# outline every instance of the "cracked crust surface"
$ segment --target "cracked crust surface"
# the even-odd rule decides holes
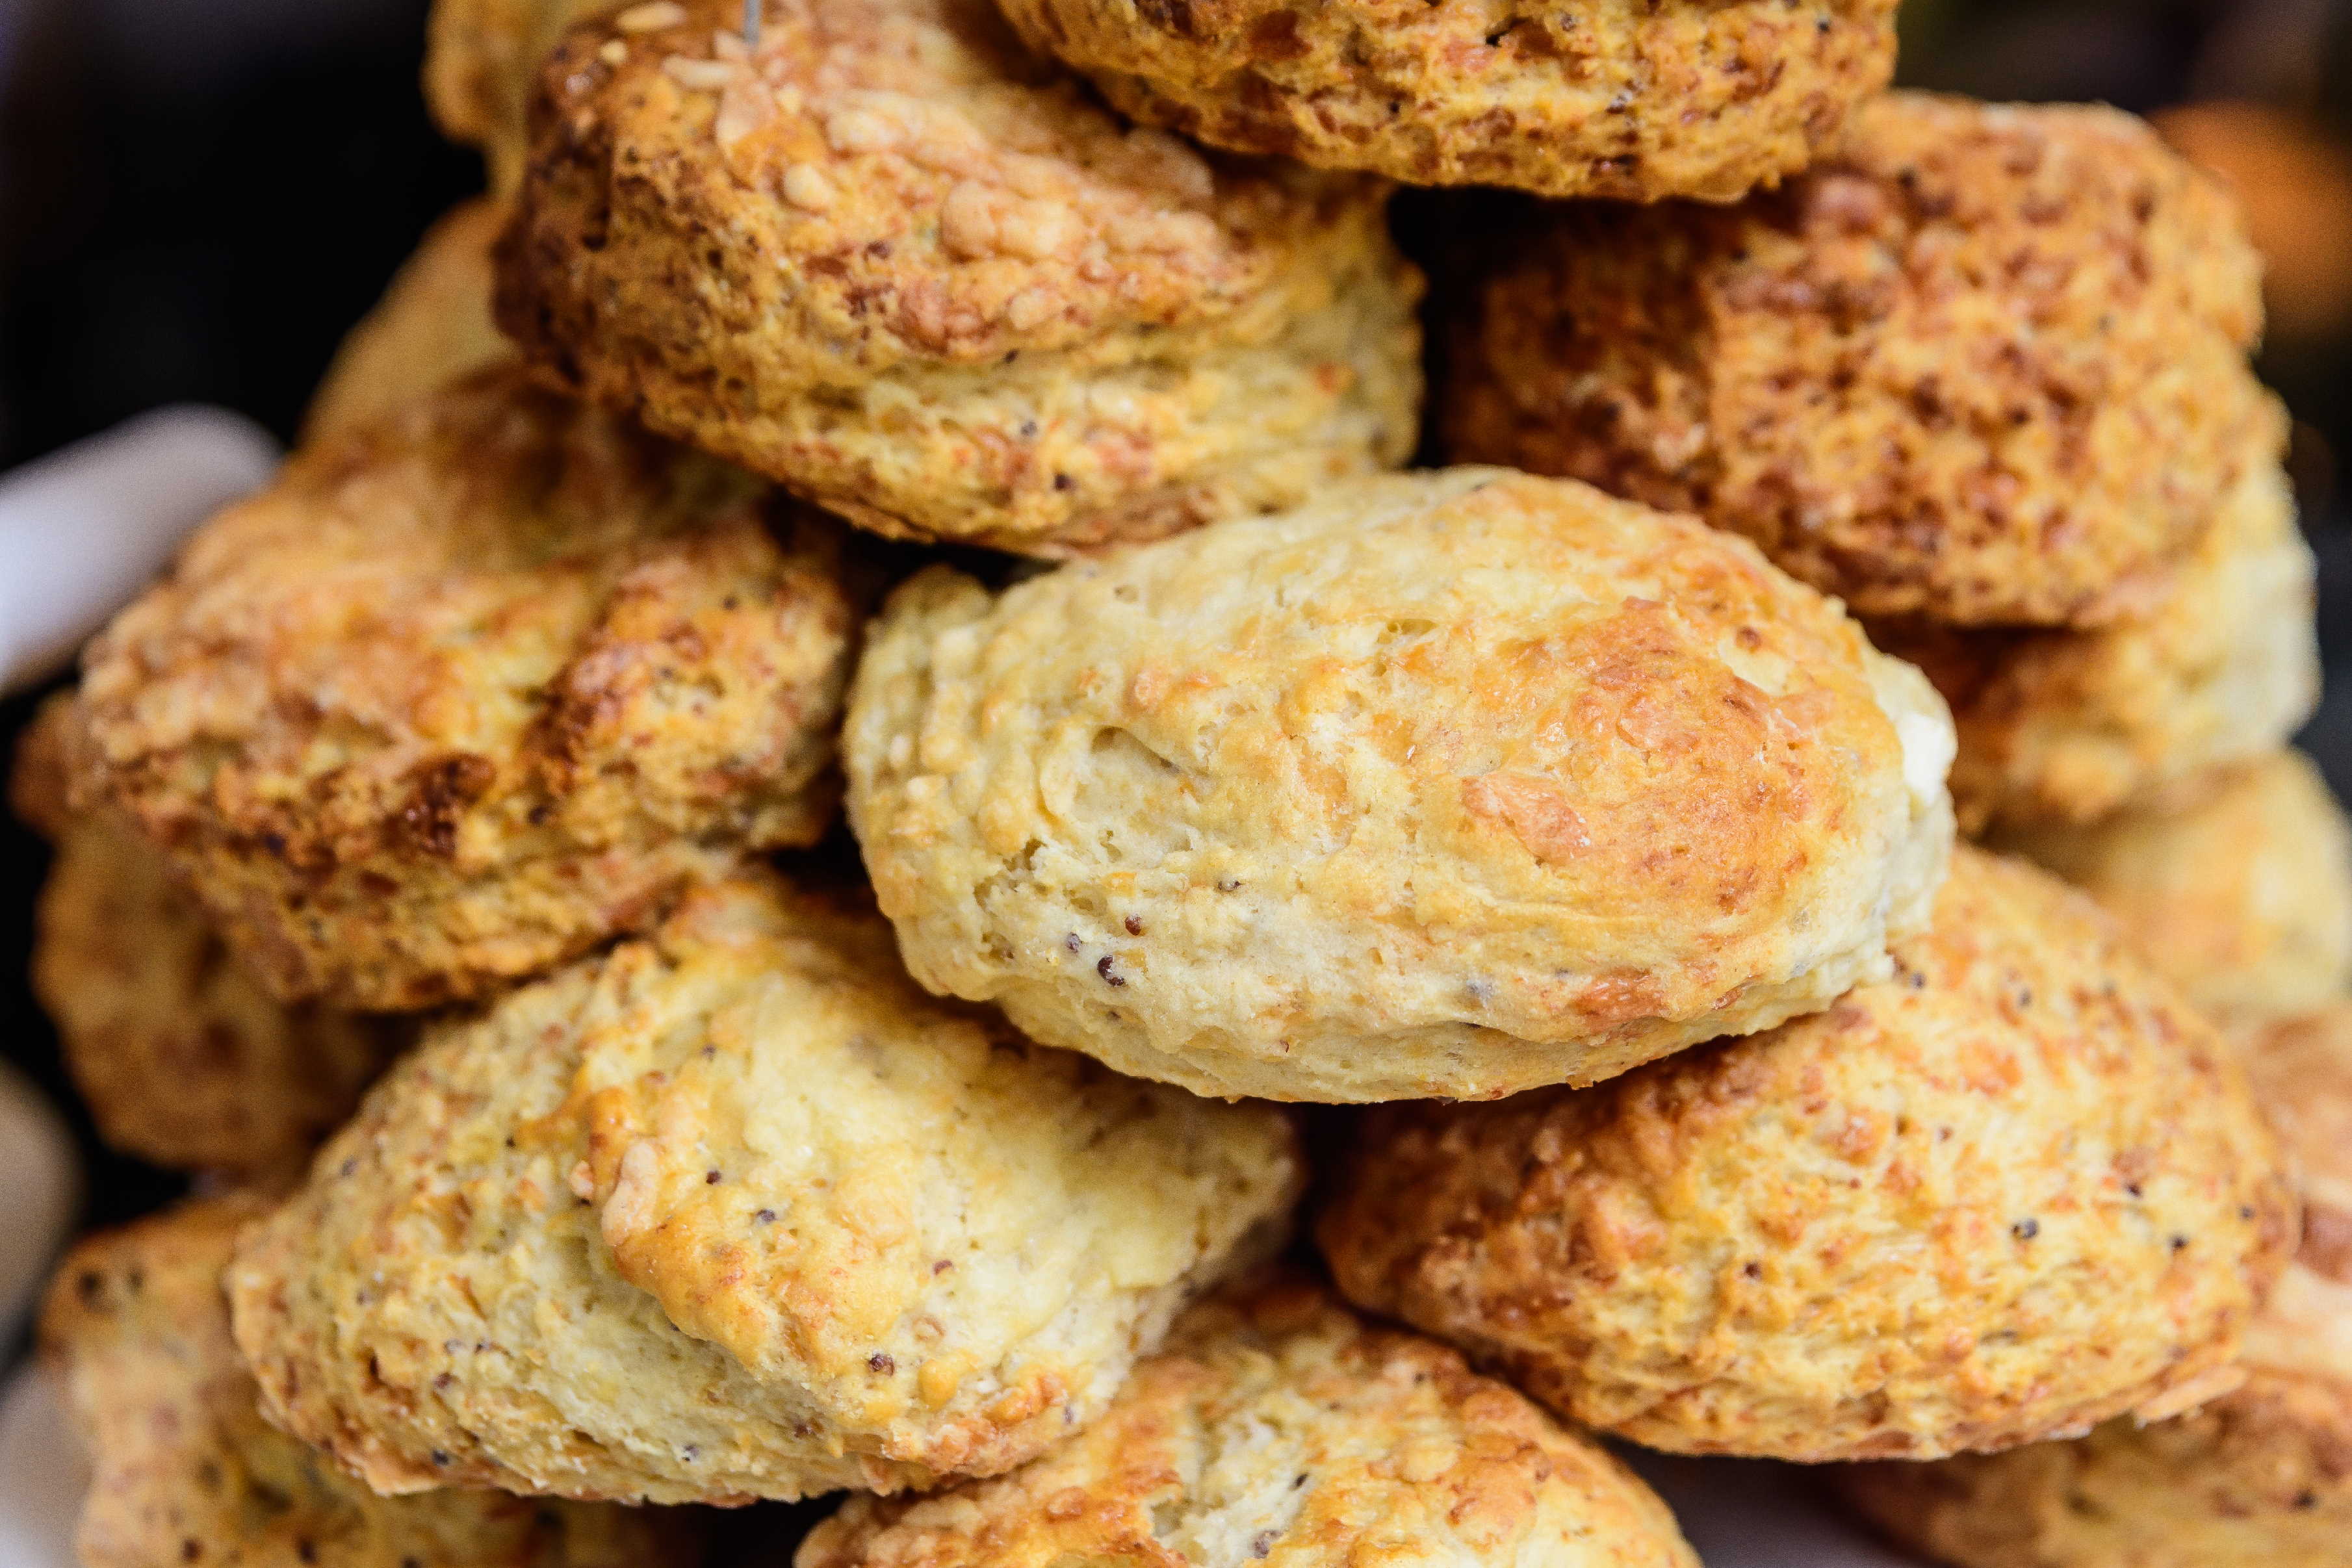
[[[792,0],[769,5],[758,57],[743,49],[734,0],[634,8],[572,36],[545,75],[530,176],[503,261],[499,320],[536,361],[585,392],[884,534],[1055,556],[1297,501],[1334,478],[1402,463],[1418,433],[1420,277],[1388,241],[1380,182],[1202,156],[1165,133],[1128,128],[1061,70],[1025,53],[984,0]]]
[[[733,1503],[856,1488],[887,1491],[1012,1469],[1092,1420],[1187,1298],[1277,1243],[1303,1176],[1288,1120],[1270,1106],[1230,1106],[1108,1074],[1082,1059],[1029,1045],[994,1019],[926,998],[898,968],[883,923],[753,877],[694,892],[658,932],[506,997],[477,1019],[436,1027],[317,1157],[307,1188],[245,1235],[230,1279],[237,1341],[256,1367],[270,1417],[326,1448],[381,1492],[465,1484],[588,1499]]]
[[[2306,1013],[2352,991],[2352,829],[2316,767],[2300,752],[2285,749],[2185,783],[2180,801],[2164,800],[2082,827],[2049,827],[1995,838],[1995,846],[2034,861],[2093,894],[2158,967],[2207,1011],[2227,1017],[2280,1017]]]
[[[504,207],[488,199],[476,199],[456,208],[436,223],[391,282],[380,302],[348,333],[312,398],[301,434],[305,444],[327,441],[383,418],[400,406],[473,371],[516,357],[515,348],[499,331],[491,316],[495,245],[506,220]]]
[[[77,814],[68,804],[66,753],[72,697],[62,693],[47,701],[21,738],[10,793],[18,816],[51,840],[52,862],[37,909],[31,985],[57,1028],[63,1058],[107,1145],[164,1167],[263,1177],[291,1172],[356,1105],[364,1088],[404,1041],[406,1030],[391,1021],[277,1002],[239,964],[135,833],[105,814]]]
[[[164,580],[115,619],[85,653],[74,766],[84,805],[110,804],[165,857],[242,960],[279,997],[371,1010],[413,1009],[475,997],[652,920],[686,883],[721,873],[747,851],[814,841],[834,815],[831,761],[858,610],[843,580],[841,529],[778,500],[751,477],[535,389],[510,370],[484,372],[289,463],[272,487],[200,528]]]
[[[1004,13],[1033,46],[1089,74],[1114,105],[1135,119],[1238,152],[1283,155],[1322,167],[1370,170],[1412,184],[1500,184],[1557,197],[1735,199],[1801,169],[1837,136],[1853,105],[1886,86],[1895,58],[1893,0],[1646,4],[1630,0],[1580,5],[1372,0],[1004,0]]]
[[[853,825],[909,967],[931,989],[1000,1005],[1032,1037],[1207,1093],[1331,1101],[1495,1096],[1545,1083],[1593,1081],[1714,1035],[1766,1028],[1885,972],[1887,935],[1923,923],[1948,845],[1946,717],[1916,672],[1874,653],[1838,608],[1769,568],[1745,541],[1570,484],[1485,469],[1359,480],[1287,515],[1233,522],[1034,579],[994,597],[962,574],[937,568],[900,589],[877,623],[856,685],[845,745]]]
[[[2298,527],[2287,477],[2266,455],[2226,496],[2204,538],[2159,602],[2105,627],[2085,631],[1966,631],[1912,622],[1873,622],[1870,634],[1884,650],[1918,664],[1950,704],[1959,739],[1949,784],[1964,831],[2081,825],[2164,797],[2213,768],[2248,761],[2283,747],[2318,704],[2322,671],[2315,623],[2315,560]]]
[[[2152,1426],[2113,1421],[2083,1439],[1925,1466],[1872,1465],[1839,1476],[1840,1490],[1890,1538],[1959,1568],[2339,1568],[2352,1535],[2352,1002],[2241,1036],[2256,1092],[2301,1163],[2305,1215],[2300,1253],[2248,1333],[2246,1385],[2183,1416]]]
[[[1104,1418],[1073,1441],[1015,1474],[924,1499],[852,1500],[808,1537],[795,1568],[1044,1568],[1115,1563],[1143,1568],[1217,1568],[1261,1561],[1272,1568],[1399,1568],[1424,1564],[1532,1568],[1698,1568],[1663,1503],[1615,1459],[1507,1387],[1473,1374],[1455,1353],[1413,1335],[1366,1325],[1317,1288],[1286,1278],[1199,1305],[1180,1321],[1163,1352],[1141,1363]]]
[[[2115,619],[2158,593],[2255,455],[2245,433],[2266,428],[2266,401],[2245,359],[2261,330],[2260,265],[2230,198],[2133,118],[2104,108],[2004,106],[1896,92],[1860,110],[1840,147],[1784,190],[1736,205],[1580,206],[1497,230],[1487,271],[1452,329],[1444,421],[1448,455],[1573,476],[1748,534],[1784,568],[1872,616],[1915,616],[1958,624],[2093,624]]]
[[[166,1563],[234,1568],[688,1568],[702,1560],[699,1527],[690,1515],[448,1490],[412,1499],[382,1500],[337,1471],[324,1456],[267,1425],[256,1407],[256,1388],[232,1342],[220,1282],[238,1227],[260,1210],[250,1197],[200,1200],[82,1242],[60,1265],[41,1324],[44,1351],[61,1369],[95,1473],[78,1526],[75,1549],[85,1568],[152,1568]]]
[[[1486,1106],[1383,1107],[1364,1126],[1318,1233],[1349,1298],[1457,1343],[1573,1420],[1660,1449],[1814,1461],[1990,1450],[2084,1429],[2111,1416],[2169,1416],[2230,1387],[2250,1319],[2293,1248],[2294,1199],[2234,1056],[2209,1025],[2132,954],[2088,900],[2031,867],[1959,851],[1928,934],[1896,943],[1895,975],[1769,1034],[1698,1048],[1590,1091],[1540,1092]]]

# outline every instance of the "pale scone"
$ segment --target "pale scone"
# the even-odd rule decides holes
[[[492,192],[509,193],[520,184],[529,147],[528,110],[541,66],[568,28],[582,17],[629,9],[638,17],[665,13],[665,5],[631,5],[629,0],[434,0],[428,17],[423,82],[426,104],[444,135],[483,152]]]
[[[66,800],[65,748],[72,699],[63,694],[47,703],[21,740],[11,783],[16,814],[50,840],[54,856],[37,909],[30,982],[57,1028],[62,1056],[107,1145],[162,1166],[259,1177],[290,1172],[356,1105],[364,1088],[403,1042],[407,1030],[394,1021],[278,1003],[227,951],[193,901],[173,883],[154,852],[109,813],[76,813]]]
[[[2201,1007],[2224,1017],[2292,1016],[2314,1010],[2352,991],[2352,830],[2317,768],[2303,754],[2284,747],[2255,760],[2186,782],[2178,801],[2161,801],[2082,827],[2054,826],[1998,836],[1995,846],[2034,861],[2092,894],[2150,960]]]
[[[872,632],[844,736],[853,825],[909,967],[932,990],[999,1004],[1032,1037],[1205,1093],[1339,1102],[1500,1095],[1543,1084],[1591,1082],[1713,1036],[1765,1029],[1886,973],[1888,936],[1923,925],[1949,844],[1948,716],[1917,672],[1875,653],[1836,606],[1769,568],[1746,541],[1569,483],[1460,468],[1356,481],[1285,516],[1235,521],[1037,577],[994,596],[958,571],[934,568],[900,589]]]
[[[1841,1474],[1840,1488],[1887,1535],[1957,1568],[2343,1568],[2352,1549],[2352,1004],[2338,1003],[2324,1013],[2248,1036],[2244,1042],[2257,1092],[2303,1164],[2305,1215],[2301,1252],[2247,1335],[2244,1385],[2181,1417],[2150,1427],[2117,1419],[2082,1439],[1927,1465],[1874,1464]]]
[[[1920,665],[1950,704],[1959,737],[1949,785],[1963,828],[1972,833],[1997,827],[2090,823],[2138,803],[2150,802],[2214,768],[2254,759],[2284,745],[2317,705],[2322,670],[2315,629],[2315,560],[2298,527],[2288,480],[2273,461],[2245,472],[2218,511],[2207,534],[2161,601],[2112,625],[2090,631],[1969,631],[1910,622],[1873,622],[1870,634],[1884,650]]]
[[[1459,1344],[1572,1420],[1664,1450],[1813,1461],[1899,1456],[1919,1459],[2079,1433],[2118,1413],[2158,1419],[2228,1389],[2251,1315],[2293,1248],[2294,1198],[2274,1146],[2227,1043],[2136,956],[2090,902],[2032,867],[1963,849],[1939,897],[1931,932],[1896,944],[1895,974],[1770,1034],[1704,1047],[1589,1091],[1535,1093],[1490,1106],[1400,1105],[1375,1112],[1357,1137],[1318,1235],[1346,1295]]]
[[[1286,155],[1320,167],[1370,170],[1412,183],[1507,185],[1555,197],[1735,199],[1803,168],[1837,135],[1855,104],[1886,86],[1895,62],[1895,0],[1611,0],[1580,5],[1431,5],[1428,0],[1324,0],[1305,7],[1285,0],[1001,0],[1005,15],[1033,45],[1087,72],[1114,105],[1134,118],[1239,152]]]
[[[515,349],[499,332],[491,315],[495,245],[505,221],[505,209],[488,199],[476,199],[455,209],[437,222],[395,276],[380,302],[346,336],[310,402],[301,435],[305,444],[327,441],[387,415],[401,405],[477,370],[517,357]]]
[[[519,219],[503,257],[499,319],[535,360],[596,399],[752,469],[878,533],[1055,556],[1299,501],[1333,479],[1401,464],[1415,444],[1421,387],[1416,274],[1388,240],[1381,183],[1271,163],[1205,159],[1165,132],[1130,129],[1059,69],[1027,54],[985,0],[770,0],[756,57],[741,46],[740,0],[642,6],[573,33],[548,68]]]
[[[160,584],[119,616],[86,652],[75,750],[77,795],[121,811],[195,895],[242,960],[280,997],[369,1010],[413,1009],[475,997],[650,921],[686,883],[722,873],[745,852],[814,841],[833,819],[835,740],[858,612],[841,569],[842,529],[777,498],[755,479],[532,387],[510,369],[484,372],[290,461],[273,487],[206,523]]]
[[[2266,402],[2245,358],[2262,325],[2259,261],[2230,198],[2132,117],[2102,108],[2002,106],[1898,92],[1863,107],[1836,151],[1782,191],[1729,207],[1575,205],[1496,229],[1487,276],[1468,289],[1450,338],[1443,424],[1449,456],[1572,476],[1747,534],[1785,568],[1871,616],[1912,615],[1962,624],[2089,624],[2116,618],[2157,591],[2250,463],[2248,429],[2267,426]]]
[[[1013,1469],[1092,1420],[1189,1295],[1277,1244],[1302,1176],[1292,1127],[1276,1108],[1210,1103],[1028,1044],[994,1019],[928,999],[895,964],[887,926],[868,913],[822,904],[750,874],[692,894],[663,927],[433,1030],[318,1156],[309,1186],[244,1237],[230,1279],[236,1338],[259,1376],[268,1414],[387,1494],[458,1484],[593,1499],[730,1503],[853,1488],[886,1491]]]
[[[526,1500],[491,1492],[447,1490],[413,1499],[382,1500],[338,1472],[325,1456],[269,1427],[257,1411],[255,1385],[232,1342],[221,1282],[238,1226],[259,1211],[249,1198],[202,1200],[84,1241],[60,1265],[40,1327],[45,1352],[60,1369],[94,1473],[74,1542],[83,1568],[690,1568],[702,1560],[700,1527],[692,1513]]]
[[[1303,1281],[1276,1278],[1194,1308],[1179,1322],[1162,1353],[1143,1362],[1101,1420],[1074,1440],[1016,1473],[924,1499],[854,1499],[807,1538],[794,1568],[1052,1568],[1118,1563],[1146,1568],[1339,1568],[1392,1563],[1475,1568],[1699,1568],[1664,1504],[1614,1458],[1505,1386],[1473,1374],[1455,1353],[1417,1336],[1367,1325]]]

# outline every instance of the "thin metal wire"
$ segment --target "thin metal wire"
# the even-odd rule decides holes
[[[743,37],[748,47],[757,50],[761,41],[763,5],[761,0],[744,0]]]

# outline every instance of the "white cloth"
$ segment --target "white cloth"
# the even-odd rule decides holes
[[[266,483],[278,458],[275,443],[257,424],[225,409],[187,406],[158,410],[0,476],[0,692],[36,685],[63,669],[79,645],[163,568],[186,533],[221,507]]]
[[[5,1195],[6,1216],[0,1222],[0,1342],[12,1338],[45,1281],[49,1267],[75,1217],[80,1196],[79,1163],[68,1134],[45,1098],[15,1070],[0,1062],[0,1195]]]
[[[17,1372],[0,1398],[0,1568],[74,1568],[72,1536],[81,1500],[89,1485],[89,1470],[55,1378],[42,1367],[29,1366]]]

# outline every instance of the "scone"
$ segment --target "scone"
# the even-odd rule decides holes
[[[1920,665],[1951,706],[1959,739],[1949,784],[1963,828],[1973,834],[1991,827],[2080,826],[2162,797],[2216,767],[2249,761],[2284,746],[2317,705],[2323,671],[2315,631],[2315,560],[2298,527],[2286,476],[2268,461],[2243,475],[2168,593],[2157,604],[2097,631],[1966,631],[1912,622],[1873,622],[1870,634],[1882,649]]]
[[[1924,923],[1952,832],[1942,783],[1951,742],[1946,714],[1916,671],[1875,654],[1837,607],[1769,568],[1745,541],[1568,483],[1461,468],[1357,481],[1281,517],[1234,521],[1035,578],[994,597],[961,573],[935,568],[900,589],[870,634],[844,738],[853,824],[909,968],[933,991],[997,1003],[1032,1037],[1205,1093],[1329,1102],[1501,1095],[1543,1084],[1592,1082],[1713,1036],[1766,1029],[1885,973],[1887,937]]]
[[[567,28],[584,16],[627,10],[632,26],[666,15],[671,7],[662,5],[631,5],[629,0],[434,0],[428,18],[423,84],[427,107],[444,135],[483,152],[492,193],[509,193],[520,183],[529,148],[528,110],[541,68]]]
[[[1143,1362],[1103,1418],[1076,1439],[1019,1472],[925,1499],[853,1499],[806,1539],[794,1568],[1044,1568],[1115,1563],[1158,1568],[1229,1568],[1261,1561],[1272,1568],[1320,1568],[1395,1562],[1484,1568],[1698,1568],[1664,1505],[1615,1459],[1504,1386],[1473,1374],[1454,1353],[1412,1335],[1367,1325],[1303,1281],[1277,1278],[1192,1309],[1160,1354]]]
[[[1369,170],[1415,184],[1501,184],[1555,197],[1735,199],[1801,169],[1837,134],[1855,104],[1886,86],[1895,57],[1895,0],[1613,0],[1574,7],[1433,4],[1427,0],[1326,0],[1305,7],[1281,0],[1002,0],[1003,12],[1032,45],[1087,72],[1116,107],[1136,119],[1238,152],[1286,155],[1320,167]]]
[[[2118,1419],[2082,1439],[1929,1465],[1870,1465],[1840,1475],[1841,1490],[1889,1536],[1957,1568],[2343,1568],[2352,1546],[2352,1005],[2338,1003],[2327,1011],[2249,1039],[2247,1058],[2259,1093],[2304,1165],[2305,1218],[2301,1252],[2247,1337],[2244,1386],[2177,1419],[2148,1427]]]
[[[2294,1197],[2233,1054],[2183,999],[2133,956],[2090,902],[2030,866],[1959,851],[1928,934],[1896,944],[1896,973],[1774,1033],[1702,1048],[1586,1092],[1547,1092],[1488,1106],[1399,1105],[1374,1113],[1358,1137],[1318,1233],[1344,1294],[1460,1345],[1570,1419],[1663,1450],[1812,1461],[1897,1456],[1919,1459],[2079,1433],[2118,1413],[2156,1420],[2229,1389],[2250,1316],[2293,1248]]]
[[[2299,752],[2282,748],[2254,761],[2186,782],[2182,799],[2133,810],[2085,827],[2049,827],[2000,836],[1998,846],[2033,860],[2092,894],[2157,967],[2209,1012],[2233,1017],[2292,1016],[2319,1009],[2352,991],[2352,830],[2317,768]]]
[[[37,907],[31,985],[57,1028],[63,1058],[107,1145],[162,1166],[259,1177],[290,1173],[349,1113],[407,1032],[396,1022],[277,1002],[228,953],[191,900],[172,883],[153,852],[107,813],[79,814],[68,803],[65,752],[72,698],[62,694],[48,700],[21,738],[10,785],[16,813],[52,842],[52,862]]]
[[[1732,207],[1573,205],[1496,230],[1491,267],[1451,329],[1443,430],[1449,456],[1572,476],[1744,533],[1787,570],[1871,616],[1914,615],[1956,624],[2090,624],[2116,618],[2157,591],[2250,462],[2247,432],[2268,418],[2245,354],[2261,331],[2260,266],[2230,198],[2132,117],[2102,108],[2002,106],[1898,92],[1863,107],[1835,152],[1782,191]]]
[[[530,172],[502,265],[499,320],[536,361],[595,399],[751,469],[881,534],[1055,556],[1299,501],[1333,479],[1402,463],[1418,437],[1420,278],[1387,238],[1381,182],[1279,164],[1206,160],[1166,133],[1129,128],[1063,73],[1024,52],[986,0],[770,0],[756,59],[741,47],[740,0],[637,8],[572,35],[545,73]],[[676,25],[632,30],[656,14]]]
[[[1013,1469],[1092,1420],[1189,1295],[1277,1245],[1302,1175],[1291,1126],[1274,1107],[1218,1105],[1028,1044],[994,1019],[927,999],[895,965],[887,927],[870,914],[825,905],[751,875],[694,892],[663,927],[435,1030],[318,1156],[308,1187],[244,1236],[230,1280],[236,1339],[257,1373],[271,1419],[326,1448],[381,1493],[472,1485],[586,1499],[735,1503],[853,1487],[886,1491]]]
[[[206,523],[162,583],[126,611],[84,653],[76,792],[121,810],[194,894],[241,958],[279,997],[368,1010],[415,1009],[475,997],[652,920],[686,883],[725,872],[744,852],[814,841],[834,817],[832,758],[856,617],[833,525],[777,500],[755,479],[531,387],[511,368],[458,382],[347,438],[295,456],[272,488]]]
[[[691,1513],[525,1500],[491,1492],[446,1490],[413,1499],[382,1500],[337,1472],[324,1456],[268,1426],[256,1408],[256,1387],[233,1345],[220,1281],[239,1225],[258,1211],[251,1200],[234,1197],[196,1202],[82,1242],[60,1265],[40,1328],[45,1351],[60,1367],[94,1471],[74,1542],[83,1568],[692,1568],[702,1557],[699,1526]]]
[[[345,337],[311,401],[301,434],[305,444],[329,441],[382,418],[404,404],[477,370],[517,357],[515,350],[499,332],[491,315],[495,245],[505,221],[504,208],[488,199],[477,199],[458,206],[437,222],[390,284],[382,300]]]

